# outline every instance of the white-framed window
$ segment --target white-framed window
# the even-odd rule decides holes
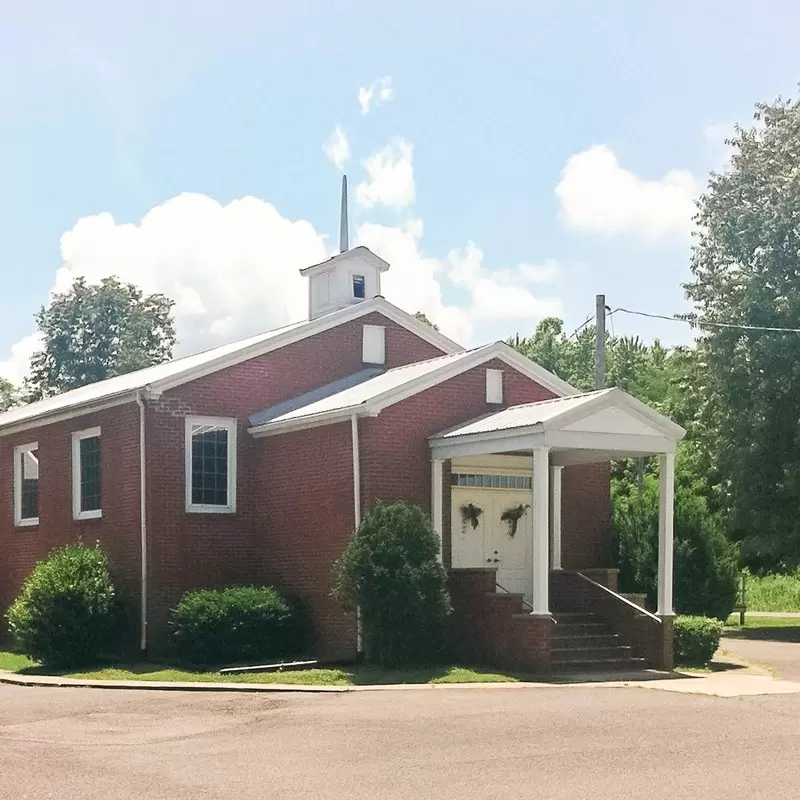
[[[495,369],[486,369],[486,403],[499,404],[504,403],[503,396],[503,371]]]
[[[362,274],[351,274],[353,297],[357,299],[365,299],[366,295],[366,287],[365,276]]]
[[[362,359],[363,363],[372,364],[385,364],[386,360],[386,330],[385,326],[363,325],[363,336]]]
[[[38,443],[34,442],[14,447],[14,522],[17,527],[39,525],[39,470]]]
[[[77,520],[95,519],[102,517],[102,464],[101,427],[96,427],[72,433],[72,484],[73,518]]]
[[[233,513],[236,509],[236,480],[237,424],[235,419],[208,417],[187,417],[185,430],[186,510],[193,513]]]

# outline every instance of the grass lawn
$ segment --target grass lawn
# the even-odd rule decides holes
[[[785,612],[800,612],[800,570],[792,575],[770,575],[759,577],[753,576],[747,577],[746,592],[747,606],[749,610],[758,611]]]
[[[514,682],[524,679],[524,676],[481,670],[460,666],[447,666],[398,670],[385,670],[374,667],[358,666],[343,668],[324,668],[282,672],[233,675],[224,675],[211,671],[194,671],[176,668],[164,664],[143,663],[99,668],[75,672],[61,672],[55,673],[72,678],[98,680],[127,680],[173,682],[212,682],[339,686],[392,684],[397,683],[418,684]],[[48,674],[45,670],[23,656],[7,652],[0,651],[0,669],[27,674]]]
[[[735,613],[730,616],[727,621],[725,627],[737,630],[780,628],[800,628],[800,618],[786,617],[766,617],[750,616],[746,615],[744,627],[739,625],[739,614]]]

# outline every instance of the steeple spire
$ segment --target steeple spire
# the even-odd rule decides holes
[[[341,205],[340,238],[340,252],[343,253],[349,250],[349,235],[348,212],[347,189],[347,178],[344,174],[342,180]]]

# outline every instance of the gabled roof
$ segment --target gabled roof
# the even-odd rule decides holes
[[[323,272],[334,267],[340,262],[348,260],[362,260],[378,269],[381,272],[388,270],[390,266],[388,262],[378,256],[366,247],[362,245],[340,253],[324,261],[299,270],[301,275],[306,276],[311,276]]]
[[[326,393],[325,397],[307,403],[295,402],[286,410],[276,414],[273,408],[256,416],[269,417],[267,421],[250,427],[250,433],[258,437],[274,435],[345,420],[353,416],[375,415],[385,408],[452,378],[474,367],[495,359],[502,361],[557,394],[575,394],[575,389],[503,343],[498,342],[469,351],[444,356],[391,369],[367,380],[359,381],[341,391]]]
[[[477,454],[481,452],[508,452],[529,447],[533,441],[555,448],[637,452],[672,452],[676,443],[684,436],[685,430],[668,418],[620,389],[612,388],[603,390],[510,407],[457,426],[430,437],[431,448],[443,457],[451,457],[455,454]]]
[[[197,379],[312,336],[373,312],[380,313],[447,353],[463,352],[463,348],[430,326],[398,308],[380,296],[311,320],[292,324],[234,343],[95,383],[0,414],[0,436],[132,401],[142,391],[154,396],[174,387]]]

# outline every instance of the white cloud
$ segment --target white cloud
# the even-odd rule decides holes
[[[396,228],[369,223],[361,226],[357,232],[358,242],[367,246],[390,263],[391,267],[382,277],[384,293],[390,301],[411,312],[422,311],[448,336],[467,345],[471,345],[508,337],[519,328],[530,331],[542,317],[561,313],[561,302],[554,298],[539,299],[525,286],[526,280],[522,265],[514,269],[490,271],[483,266],[484,253],[471,242],[462,250],[452,249],[446,259],[441,260],[424,255],[421,248],[423,225],[422,220],[414,220]],[[443,297],[442,286],[448,282],[461,293],[460,303],[446,302]]]
[[[334,163],[339,169],[343,169],[350,157],[350,146],[344,131],[340,125],[337,125],[323,145],[323,150],[328,159]]]
[[[385,76],[372,82],[369,87],[361,87],[358,92],[358,100],[360,107],[361,114],[365,115],[369,113],[374,102],[374,107],[393,100],[393,95],[392,80],[391,76]]]
[[[23,380],[29,372],[30,358],[41,347],[41,337],[37,334],[29,334],[13,345],[8,359],[0,362],[0,377],[7,379],[17,386],[21,384]]]
[[[555,191],[560,201],[562,218],[572,229],[605,235],[632,234],[648,240],[656,240],[672,235],[688,238],[693,226],[692,219],[695,213],[694,201],[701,189],[699,182],[687,170],[673,170],[656,180],[644,180],[621,166],[612,150],[604,145],[598,145],[569,157]]]
[[[249,196],[224,205],[202,194],[182,194],[150,210],[138,223],[118,223],[109,212],[82,218],[61,237],[62,265],[55,274],[51,292],[66,291],[78,275],[93,283],[113,274],[140,286],[146,293],[161,292],[177,301],[174,311],[178,340],[176,355],[192,353],[307,317],[307,284],[297,271],[329,256],[323,236],[308,222],[285,219],[269,202]],[[358,243],[368,246],[392,264],[383,279],[384,295],[409,312],[423,311],[449,336],[469,346],[508,336],[516,330],[531,330],[540,317],[561,311],[559,301],[534,295],[530,286],[558,272],[554,261],[537,267],[527,264],[493,271],[485,268],[483,252],[472,243],[440,259],[425,254],[422,249],[423,221],[414,219],[397,226],[363,223],[356,232]],[[0,361],[0,374],[19,384],[26,374],[31,354],[41,345],[33,333],[14,344],[6,361]]]
[[[112,274],[141,286],[145,292],[162,292],[176,301],[175,317],[179,340],[177,353],[185,354],[301,319],[308,313],[304,281],[297,269],[322,261],[328,254],[322,237],[309,222],[284,219],[271,204],[251,196],[224,204],[200,194],[182,194],[149,211],[137,224],[118,224],[109,212],[81,219],[61,239],[62,266],[56,273],[53,291],[67,290],[76,276],[83,275],[92,283]]]
[[[356,192],[358,202],[367,209],[377,204],[383,204],[397,208],[411,205],[415,199],[415,187],[412,162],[413,148],[411,144],[402,138],[395,138],[387,146],[368,157],[362,163],[368,174],[370,180],[359,183]]]

